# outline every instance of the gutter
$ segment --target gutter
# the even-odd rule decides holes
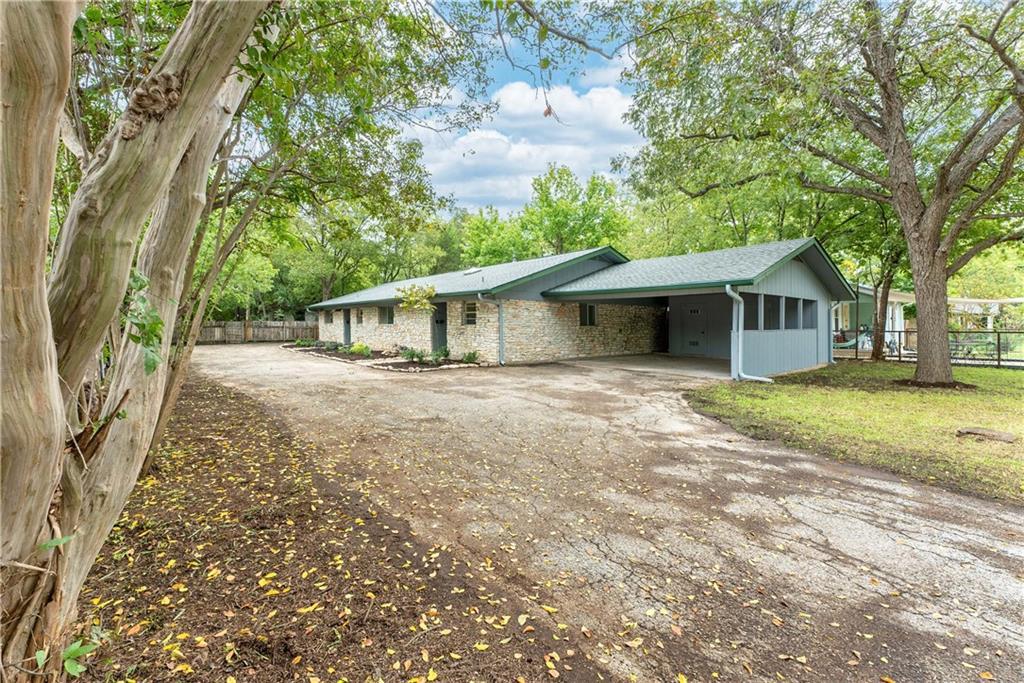
[[[743,363],[743,344],[744,302],[741,296],[733,290],[731,284],[725,284],[725,293],[734,300],[733,311],[734,333],[737,337],[736,346],[736,359],[734,379],[770,383],[774,382],[770,378],[745,374],[742,369]]]

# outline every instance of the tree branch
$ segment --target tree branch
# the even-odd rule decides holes
[[[816,157],[822,158],[864,179],[877,184],[885,188],[890,188],[890,183],[887,177],[876,174],[844,160],[836,155],[819,148],[808,142],[798,140],[797,144]]]
[[[959,214],[940,244],[939,253],[942,258],[951,252],[952,248],[963,229],[972,222],[975,215],[1009,180],[1013,174],[1016,161],[1024,145],[1024,132],[1020,128],[1010,148],[1005,154],[998,173],[989,183]]]
[[[853,186],[836,186],[809,180],[806,176],[800,176],[801,185],[805,188],[831,194],[841,194],[855,196],[887,204],[892,203],[892,197],[866,188],[861,188]]]
[[[690,190],[680,185],[676,188],[690,198],[695,199],[703,196],[715,190],[720,189],[736,188],[750,183],[762,178],[777,175],[775,172],[759,172],[747,176],[734,181],[724,181],[713,183],[696,190]]]
[[[1012,232],[999,235],[993,235],[980,241],[968,249],[947,268],[947,278],[953,275],[965,266],[972,259],[978,254],[991,247],[1001,243],[1024,240],[1024,228]]]

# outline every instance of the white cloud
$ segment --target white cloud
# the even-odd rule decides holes
[[[579,78],[580,84],[585,87],[604,86],[615,86],[620,82],[622,73],[627,66],[625,55],[619,54],[612,60],[606,61],[599,66],[591,66],[587,68]]]
[[[523,81],[506,83],[492,97],[500,107],[494,119],[475,130],[458,134],[440,134],[422,131],[413,132],[424,144],[424,160],[440,193],[453,195],[459,205],[475,209],[492,203],[505,213],[519,208],[530,198],[532,178],[544,172],[549,163],[566,164],[580,177],[609,172],[611,157],[634,151],[643,140],[621,119],[630,106],[631,98],[616,87],[594,87],[579,92],[568,86],[558,86],[548,92],[547,98],[556,116],[544,117],[545,102],[544,93]]]

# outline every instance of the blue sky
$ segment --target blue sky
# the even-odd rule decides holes
[[[630,92],[618,81],[622,65],[591,54],[580,74],[561,74],[555,78],[547,97],[559,119],[544,116],[545,103],[542,92],[525,73],[514,69],[504,59],[496,60],[491,69],[493,83],[488,94],[500,107],[492,119],[469,131],[443,133],[421,130],[414,133],[424,146],[424,161],[440,194],[453,196],[458,206],[470,209],[493,205],[506,215],[530,200],[531,180],[551,163],[567,164],[580,178],[595,173],[610,173],[611,160],[614,156],[635,151],[643,140],[621,118],[630,105]]]

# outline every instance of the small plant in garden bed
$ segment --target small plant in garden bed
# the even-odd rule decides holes
[[[348,349],[349,353],[363,356],[369,358],[372,354],[371,348],[363,342],[356,342]]]
[[[315,340],[311,339],[300,338],[295,340],[294,346],[300,348],[305,348],[314,347],[316,343]]]
[[[407,361],[419,363],[423,363],[426,356],[426,352],[420,349],[406,348],[401,351],[401,357]]]
[[[479,357],[479,353],[476,349],[463,354],[461,361],[464,363],[474,364],[478,362]]]

